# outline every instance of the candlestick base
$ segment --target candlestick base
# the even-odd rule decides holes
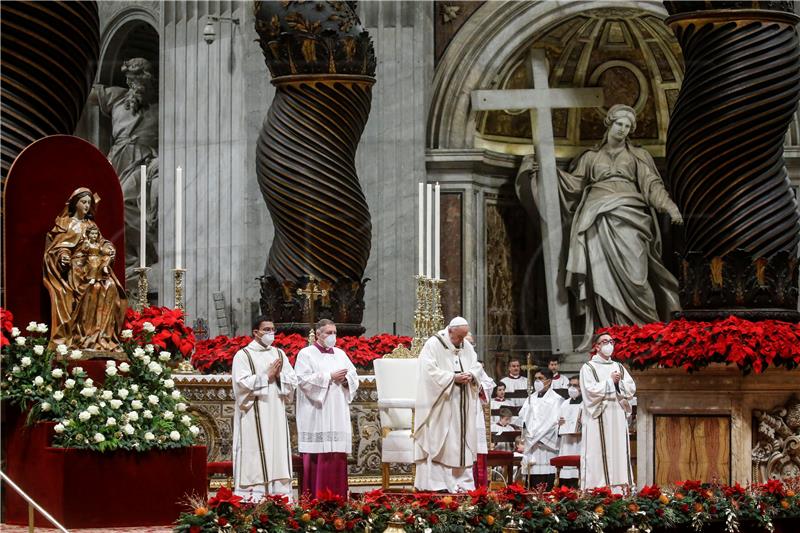
[[[182,374],[196,374],[197,372],[196,370],[188,359],[184,359],[179,363],[173,373]]]
[[[184,277],[186,270],[179,268],[173,269],[174,277],[174,307],[177,309],[185,310],[184,305]]]
[[[149,306],[148,293],[149,289],[148,280],[148,275],[149,267],[140,267],[133,270],[138,275],[137,286],[136,302],[134,306],[135,309],[140,312],[145,308]]]

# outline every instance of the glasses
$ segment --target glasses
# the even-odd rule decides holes
[[[598,343],[601,345],[611,345],[611,346],[615,345],[615,341],[613,340],[603,340]]]

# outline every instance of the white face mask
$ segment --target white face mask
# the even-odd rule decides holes
[[[274,340],[275,336],[273,332],[266,332],[260,337],[259,342],[260,340],[261,344],[267,347],[271,346]]]
[[[568,394],[571,399],[574,399],[580,396],[580,390],[574,386],[570,386],[568,389]]]
[[[323,342],[326,347],[329,348],[333,348],[336,344],[336,334],[330,334],[325,338]]]
[[[601,346],[600,351],[604,356],[609,357],[613,354],[614,350],[614,345],[610,344],[605,344]]]
[[[538,380],[534,381],[534,391],[537,393],[541,393],[544,388],[544,384],[541,380]]]

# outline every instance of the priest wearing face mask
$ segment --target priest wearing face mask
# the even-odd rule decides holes
[[[552,373],[548,368],[537,371],[534,380],[534,392],[528,398],[520,411],[518,419],[523,427],[523,436],[525,441],[522,464],[523,472],[529,475],[529,486],[534,487],[544,483],[548,488],[552,486],[555,475],[555,468],[550,465],[550,460],[557,455],[559,446],[558,441],[558,417],[559,409],[564,400],[561,396],[552,389]]]
[[[583,401],[581,471],[581,489],[608,486],[616,493],[621,493],[627,488],[633,488],[633,475],[631,461],[627,417],[631,411],[630,400],[635,396],[636,388],[633,379],[621,364],[612,360],[614,341],[609,334],[601,334],[593,345],[593,355],[590,361],[584,364],[580,373],[580,385]]]
[[[419,355],[419,374],[414,423],[415,489],[425,491],[461,492],[475,489],[472,464],[477,460],[478,446],[478,431],[476,425],[479,403],[479,390],[484,372],[470,343],[464,340],[469,330],[467,320],[461,317],[454,317],[446,328],[431,336],[425,343]]]
[[[233,449],[233,474],[236,494],[252,501],[260,501],[265,494],[278,494],[292,497],[292,471],[291,448],[285,405],[291,402],[297,383],[296,375],[284,352],[271,346],[275,336],[275,326],[267,316],[260,316],[254,321],[252,330],[253,340],[235,355],[232,366],[232,376],[234,396]]]
[[[316,325],[316,343],[299,351],[295,365],[295,371],[298,377],[297,410],[298,450],[302,455],[304,471],[302,492],[318,498],[326,489],[347,499],[348,493],[347,466],[347,455],[351,453],[352,433],[350,415],[350,404],[355,397],[359,382],[355,368],[344,351],[336,347],[336,324],[330,320],[322,319]]]
[[[576,455],[580,456],[581,452],[582,413],[583,409],[579,380],[579,376],[573,376],[569,378],[568,395],[568,400],[562,403],[559,412],[559,456]],[[578,488],[579,482],[579,471],[577,467],[571,466],[562,467],[559,477],[562,485]]]

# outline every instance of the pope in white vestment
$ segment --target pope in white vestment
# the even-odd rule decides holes
[[[581,489],[590,489],[596,487],[609,486],[616,492],[622,492],[624,488],[633,486],[633,475],[631,463],[627,416],[631,410],[630,401],[635,394],[636,388],[633,379],[621,364],[610,359],[613,348],[613,343],[608,335],[602,335],[597,343],[608,355],[595,354],[591,360],[583,365],[580,374],[580,384],[583,401],[581,471]],[[615,383],[614,373],[619,373],[618,382]],[[612,344],[601,344],[606,339]]]
[[[478,393],[483,370],[471,345],[463,340],[468,331],[467,320],[456,316],[445,330],[440,331],[427,340],[419,356],[419,383],[416,402],[414,425],[415,488],[419,490],[457,492],[475,489],[472,466],[477,457],[478,450],[477,411],[479,403]]]
[[[291,402],[297,383],[296,375],[286,356],[281,350],[254,340],[234,356],[232,367],[232,378],[234,394],[233,447],[232,453],[235,494],[254,501],[260,501],[265,494],[282,494],[292,498],[292,471],[291,448],[285,405]],[[271,365],[280,358],[283,362],[279,374],[270,381],[269,374]]]

